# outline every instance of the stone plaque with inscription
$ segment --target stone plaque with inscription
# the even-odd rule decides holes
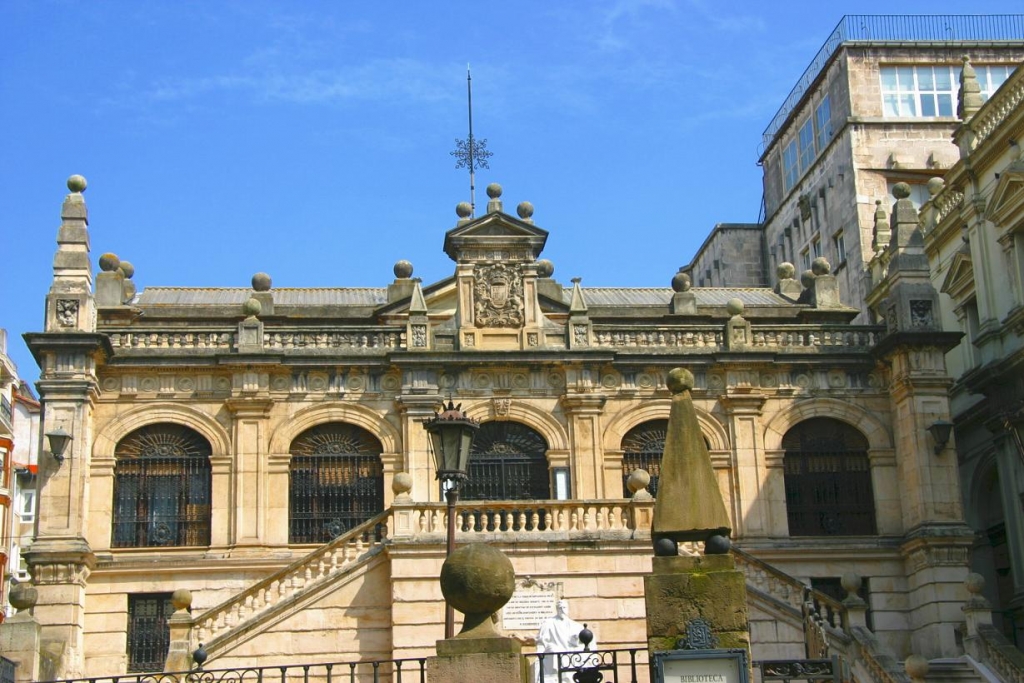
[[[542,622],[556,613],[556,604],[561,595],[563,584],[552,582],[542,584],[528,578],[518,583],[512,597],[501,610],[502,628],[507,631],[536,634]]]
[[[654,653],[655,683],[749,683],[748,658],[746,649],[708,649],[704,650],[678,650]]]

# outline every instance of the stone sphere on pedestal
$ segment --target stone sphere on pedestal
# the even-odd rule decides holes
[[[512,596],[515,588],[515,576],[512,564],[508,557],[493,547],[482,543],[473,543],[457,549],[447,558],[442,567],[440,577],[442,594],[452,607],[465,615],[463,628],[457,637],[494,637],[498,635],[489,617],[504,606]]]
[[[12,583],[8,596],[9,602],[11,606],[20,611],[30,609],[35,606],[38,600],[38,591],[32,584],[24,582]]]

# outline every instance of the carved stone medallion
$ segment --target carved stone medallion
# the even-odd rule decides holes
[[[489,265],[481,265],[476,268],[474,285],[475,319],[477,327],[521,327],[524,322],[524,307],[522,273],[516,265],[497,263]]]

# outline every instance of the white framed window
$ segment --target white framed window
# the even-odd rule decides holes
[[[802,270],[806,271],[811,269],[811,261],[810,250],[806,247],[801,253],[801,262]]]
[[[951,65],[916,65],[912,66],[882,66],[880,71],[884,117],[955,117],[958,94],[960,67]],[[974,67],[981,92],[982,100],[986,100],[1008,77],[1015,68],[1011,65],[985,65]]]
[[[833,244],[838,266],[846,261],[846,253],[844,232],[840,229],[833,237]]]
[[[798,136],[799,140],[800,170],[805,171],[810,167],[814,160],[815,156],[815,140],[813,124],[813,120],[809,117],[800,127]]]
[[[35,512],[36,494],[36,490],[21,490],[19,494],[20,499],[18,511],[22,522],[25,523],[34,521]]]
[[[822,256],[821,241],[820,236],[815,236],[811,244],[811,248],[812,258],[818,258]]]
[[[783,174],[786,192],[791,189],[796,185],[799,176],[799,170],[797,154],[797,145],[794,139],[784,148],[782,156],[783,168]]]
[[[814,119],[816,128],[818,153],[821,152],[832,138],[833,132],[831,122],[830,100],[827,94],[816,107]]]

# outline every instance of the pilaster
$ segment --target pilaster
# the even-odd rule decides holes
[[[429,436],[423,426],[424,421],[434,416],[437,407],[442,401],[442,397],[436,393],[427,394],[403,394],[395,398],[397,410],[401,417],[402,442],[405,446],[401,465],[412,477],[412,494],[416,500],[423,502],[441,500],[439,487],[435,481],[436,471],[432,456]],[[402,471],[396,463],[396,471]]]
[[[770,465],[764,448],[763,433],[760,420],[767,397],[759,393],[724,395],[719,401],[727,416],[734,456],[733,470],[734,474],[733,521],[735,535],[743,537],[773,535],[782,536],[786,535],[784,524],[785,517],[785,484],[781,458],[775,458],[774,466]],[[773,508],[781,509],[781,519],[773,518],[770,513]]]
[[[259,397],[229,398],[224,404],[232,416],[232,437],[234,466],[231,484],[230,523],[231,535],[229,543],[235,547],[260,546],[266,543],[267,521],[265,517],[268,509],[269,495],[267,486],[269,475],[267,470],[266,445],[268,441],[268,417],[273,404],[272,399]]]
[[[607,397],[600,394],[572,394],[561,397],[560,402],[568,420],[569,436],[578,466],[572,474],[574,498],[583,499],[600,499],[620,496],[620,490],[607,491],[607,483],[602,475],[604,468],[603,446],[600,438],[603,432],[602,417]]]

